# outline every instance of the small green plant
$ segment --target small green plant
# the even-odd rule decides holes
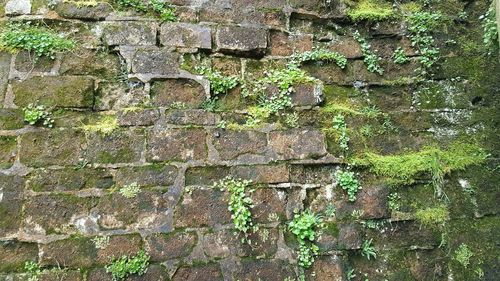
[[[392,55],[393,61],[394,63],[399,64],[405,64],[405,63],[409,62],[409,58],[407,57],[403,48],[399,47],[394,51],[393,57]]]
[[[93,242],[96,249],[105,249],[108,247],[110,239],[109,236],[97,236],[93,238],[92,237],[92,242]]]
[[[27,261],[26,263],[25,261],[24,268],[25,271],[28,275],[28,281],[38,281],[40,276],[42,272],[41,268],[40,268],[39,264],[33,261]]]
[[[336,208],[334,204],[330,203],[326,206],[325,211],[325,216],[329,218],[331,218],[335,217],[336,213]]]
[[[355,271],[355,269],[349,269],[347,272],[347,276],[346,276],[348,281],[349,281],[353,280],[356,276]]]
[[[131,275],[143,275],[147,270],[149,263],[150,258],[143,249],[134,256],[129,257],[125,255],[113,261],[113,262],[106,266],[106,272],[111,273],[114,281],[124,280],[126,278]]]
[[[401,207],[400,204],[401,196],[397,193],[390,193],[388,197],[388,206],[391,211],[399,211]]]
[[[250,243],[248,236],[250,230],[254,230],[254,224],[252,220],[251,208],[253,208],[253,200],[248,196],[247,192],[253,192],[247,190],[251,183],[251,181],[232,178],[229,176],[214,184],[214,187],[218,187],[222,190],[228,191],[230,195],[228,210],[230,211],[234,227],[246,236],[241,241]]]
[[[94,7],[98,5],[98,2],[95,0],[63,0],[63,3],[73,3],[78,7],[76,8],[89,7]]]
[[[445,223],[449,218],[449,212],[445,205],[441,206],[419,210],[415,213],[415,216],[418,221],[424,225],[437,225]]]
[[[238,86],[240,79],[236,76],[224,76],[221,72],[213,70],[211,68],[204,66],[198,66],[194,69],[196,69],[197,73],[204,76],[210,83],[211,94],[215,97],[226,93],[237,86]]]
[[[126,198],[135,198],[140,191],[140,189],[139,185],[135,182],[128,185],[126,185],[119,189],[119,193]]]
[[[363,257],[367,258],[369,261],[372,257],[375,258],[377,257],[377,254],[372,242],[372,239],[368,240],[363,241],[361,249],[361,253]]]
[[[306,52],[294,54],[291,59],[290,64],[293,65],[298,66],[303,63],[309,61],[314,61],[335,62],[340,68],[344,69],[347,64],[347,60],[345,56],[337,52],[332,51],[325,49],[313,49],[315,50]]]
[[[376,55],[371,49],[371,45],[367,43],[366,39],[362,37],[358,31],[354,31],[354,37],[358,42],[360,45],[364,58],[364,63],[366,64],[368,71],[379,74],[379,75],[383,75],[384,71],[384,69],[380,66],[380,62],[381,58]]]
[[[354,202],[356,199],[356,195],[359,190],[362,189],[360,185],[358,180],[356,178],[354,172],[347,171],[337,170],[335,174],[336,181],[337,181],[341,188],[347,192],[349,201]]]
[[[482,26],[484,31],[483,36],[483,43],[484,43],[489,55],[498,50],[498,32],[496,18],[496,13],[495,6],[493,1],[488,10],[485,14],[480,17],[480,19],[482,22]]]
[[[217,128],[222,129],[226,129],[228,125],[228,122],[225,120],[220,120],[216,125]]]
[[[462,244],[456,249],[454,259],[458,262],[465,268],[467,268],[470,264],[470,260],[473,256],[474,255],[473,253],[466,244]]]
[[[98,122],[94,124],[91,124],[83,125],[83,130],[87,132],[94,132],[99,133],[104,136],[108,136],[109,135],[115,130],[119,127],[118,122],[116,116],[112,115],[105,115],[100,118]]]
[[[174,101],[176,102],[172,102],[168,107],[170,109],[186,109],[187,107],[187,106],[184,102]]]
[[[66,38],[45,27],[31,25],[29,22],[24,24],[15,23],[11,23],[6,26],[0,34],[0,50],[3,50],[11,52],[16,52],[23,50],[34,53],[36,59],[43,56],[55,59],[56,53],[67,51],[73,49],[76,45],[74,41]]]
[[[140,0],[115,0],[115,2],[119,8],[124,9],[132,9],[136,11],[136,12],[145,13],[151,14],[159,18],[164,22],[173,22],[178,20],[176,14],[176,8],[162,1],[158,0],[152,0],[148,1]]]
[[[350,140],[349,136],[347,134],[347,125],[346,125],[344,116],[342,114],[338,114],[333,118],[332,123],[332,127],[340,134],[339,139],[339,146],[345,153],[349,148],[348,144]]]
[[[356,6],[348,11],[348,16],[355,22],[364,21],[362,20],[373,21],[381,21],[389,19],[394,16],[394,12],[392,8],[391,4],[380,0],[360,0],[356,5]]]
[[[299,244],[298,263],[301,267],[305,268],[309,268],[313,263],[315,259],[319,252],[319,247],[316,245],[314,243],[317,237],[317,231],[323,228],[322,218],[314,213],[308,209],[308,210],[295,214],[293,219],[288,225],[289,230],[295,235]]]
[[[39,124],[46,127],[51,128],[53,127],[54,120],[52,118],[52,113],[46,110],[45,106],[41,105],[39,105],[29,104],[27,107],[23,108],[24,120],[26,122],[31,125],[35,125]]]
[[[285,123],[288,127],[293,128],[295,128],[299,126],[299,117],[297,113],[295,112],[287,114],[286,113],[285,119]]]

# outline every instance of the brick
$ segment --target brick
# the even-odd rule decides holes
[[[88,20],[101,20],[106,18],[112,11],[112,6],[108,3],[98,3],[94,6],[87,6],[83,5],[79,7],[77,3],[67,2],[62,2],[55,7],[55,11],[62,17],[67,18],[81,19]]]
[[[59,71],[59,75],[89,75],[100,78],[113,80],[117,78],[120,73],[121,67],[118,55],[106,53],[103,51],[96,51],[85,49],[78,49],[71,52],[63,54]]]
[[[129,256],[134,255],[141,250],[142,246],[142,237],[138,234],[130,234],[126,235],[117,235],[109,236],[109,242],[106,247],[101,249],[97,249],[97,258],[96,260],[99,264],[104,265],[108,264],[115,259],[125,255]],[[94,244],[93,246],[95,249],[96,247]]]
[[[82,132],[75,130],[65,130],[54,129],[36,132],[32,132],[22,135],[21,138],[20,159],[23,164],[30,166],[59,165],[76,165],[83,156],[83,149],[86,144],[85,137]]]
[[[285,218],[286,216],[285,205],[286,207],[286,198],[285,194],[280,192],[274,189],[266,188],[259,188],[254,191],[251,195],[251,197],[256,204],[252,210],[251,209],[252,215],[256,222],[261,223],[273,222],[273,219],[270,218],[270,215],[276,215],[280,218]]]
[[[231,223],[231,216],[227,208],[227,195],[223,192],[217,189],[212,188],[207,190],[197,189],[193,190],[190,194],[185,192],[181,202],[176,206],[174,216],[174,223],[175,227],[197,227],[218,225]]]
[[[116,163],[139,162],[144,148],[144,134],[142,130],[116,130],[105,136],[98,133],[92,133],[88,134],[88,146],[86,152],[86,159],[91,162],[96,163]]]
[[[313,35],[309,34],[290,34],[285,32],[272,30],[270,33],[270,43],[269,47],[271,55],[276,56],[289,56],[295,53],[300,53],[312,50],[313,44]]]
[[[385,186],[364,186],[363,189],[358,192],[356,202],[351,202],[347,201],[347,196],[346,192],[342,191],[343,195],[340,195],[335,203],[337,211],[337,215],[340,217],[349,217],[354,210],[362,210],[363,212],[362,219],[371,219],[388,218],[390,215],[388,207],[387,197],[389,194],[389,189]]]
[[[164,233],[158,233],[150,235],[146,239],[146,247],[147,251],[151,257],[151,261],[165,261],[184,257],[188,256],[195,245],[196,245],[197,239],[196,233],[192,232],[175,232],[166,234]]]
[[[166,122],[173,124],[180,125],[189,125],[208,126],[212,126],[216,125],[217,121],[219,119],[217,115],[213,113],[200,109],[192,109],[190,110],[171,110],[166,113]]]
[[[183,267],[179,268],[173,277],[172,281],[195,281],[199,280],[210,281],[220,281],[224,280],[219,266],[218,264],[207,264],[203,265],[189,267]]]
[[[343,224],[339,225],[338,245],[339,249],[360,249],[362,242],[362,234],[361,230],[359,226],[353,223]]]
[[[211,49],[212,45],[211,40],[211,28],[189,23],[175,22],[177,23],[165,23],[161,25],[160,32],[160,43],[164,46],[168,46],[188,48]]]
[[[40,266],[57,266],[77,269],[78,268],[87,268],[96,264],[97,250],[90,238],[77,237],[79,238],[74,238],[62,240],[40,245]]]
[[[132,59],[132,73],[147,73],[161,75],[175,75],[179,73],[179,59],[180,55],[177,53],[171,52],[165,49],[153,48],[140,48],[136,50],[136,51]]]
[[[23,193],[25,180],[18,176],[8,176],[0,173],[0,238],[11,236],[17,233],[19,229],[21,218]],[[1,260],[1,254],[0,256],[0,262]],[[0,267],[1,269],[1,262]]]
[[[289,171],[287,166],[283,164],[279,164],[275,165],[263,165],[241,166],[231,166],[230,174],[237,178],[252,180],[253,183],[269,183],[274,184],[278,183],[289,182]]]
[[[28,261],[36,261],[38,256],[38,245],[34,243],[23,242],[15,240],[7,240],[3,241],[0,241],[0,272],[23,271],[25,262]]]
[[[287,17],[281,8],[284,3],[282,0],[282,5],[275,5],[274,1],[254,1],[250,2],[238,1],[230,1],[224,2],[216,1],[206,3],[202,6],[199,12],[199,17],[201,22],[214,22],[226,24],[236,24],[259,25],[271,26],[280,29],[285,29],[286,25]]]
[[[251,232],[248,237],[251,241],[252,245],[240,242],[244,235],[235,233],[236,230],[232,229],[227,229],[210,232],[205,234],[203,238],[203,248],[206,255],[211,258],[225,258],[233,254],[240,257],[271,257],[277,252],[278,231],[277,229],[265,228],[260,228],[258,232],[255,233]]]
[[[341,37],[331,43],[329,47],[330,50],[333,51],[337,52],[343,55],[347,58],[349,59],[353,59],[362,58],[363,54],[360,46],[358,42],[354,38],[350,37]]]
[[[268,33],[267,29],[252,27],[230,26],[224,26],[218,28],[216,35],[216,44],[219,51],[231,53],[239,53],[259,55],[263,54],[263,53],[267,47]]]
[[[332,256],[323,256],[316,259],[311,268],[307,271],[307,275],[313,280],[322,281],[344,281],[348,280],[345,272],[343,263],[340,257],[336,255]]]
[[[27,106],[28,104],[37,102],[46,106],[81,108],[91,108],[93,104],[94,90],[94,79],[84,76],[64,76],[58,77],[48,76],[46,77],[32,77],[22,81],[14,81],[12,84],[12,90],[15,97],[14,102],[17,106],[22,107]]]
[[[266,134],[253,131],[243,131],[221,130],[217,130],[212,138],[215,147],[219,153],[219,155],[222,159],[227,160],[235,159],[246,154],[251,155],[264,155],[267,144]]]
[[[165,79],[167,80],[153,81],[151,88],[152,101],[155,106],[169,106],[174,103],[181,103],[190,108],[198,108],[202,105],[206,98],[205,90],[201,84],[194,80],[188,79]]]
[[[154,46],[156,43],[156,33],[157,29],[156,25],[149,22],[119,21],[115,22],[107,22],[103,24],[103,37],[104,43],[111,46],[116,45],[150,45]]]
[[[89,213],[90,209],[95,202],[94,198],[81,198],[73,195],[61,194],[54,194],[52,195],[41,195],[30,197],[25,204],[25,208],[23,226],[23,232],[30,234],[40,234],[44,235],[51,234],[59,234],[74,233],[76,229],[74,218],[85,216]]]
[[[295,276],[295,273],[292,266],[283,260],[264,260],[266,259],[256,260],[246,259],[241,262],[241,266],[240,270],[236,274],[235,279],[243,281],[259,280],[283,280],[287,278],[294,280]]]
[[[173,184],[177,176],[178,169],[174,166],[164,165],[158,165],[154,164],[154,165],[143,166],[139,167],[122,167],[117,170],[115,178],[118,185],[126,185],[135,182],[140,186],[168,186]]]
[[[205,159],[207,156],[207,150],[205,142],[206,132],[201,129],[169,129],[160,131],[155,130],[149,131],[147,139],[148,139],[147,158],[152,161],[178,161],[201,160]]]
[[[114,183],[113,177],[108,170],[100,168],[87,168],[76,170],[72,167],[59,170],[38,169],[29,174],[29,179],[27,183],[27,188],[39,192],[62,191],[66,191],[88,189],[96,188],[99,189],[104,189],[112,187]]]
[[[10,168],[13,164],[15,160],[15,158],[17,154],[17,138],[15,137],[0,136],[0,169],[6,169]]]
[[[326,144],[324,135],[320,131],[310,130],[303,130],[295,129],[297,130],[281,131],[274,131],[269,133],[269,144],[272,150],[284,159],[301,159],[318,158],[326,154]]]
[[[118,124],[121,126],[148,126],[152,125],[160,119],[160,111],[157,109],[143,109],[139,110],[135,110],[129,111],[125,110],[118,112],[117,116],[118,120]]]

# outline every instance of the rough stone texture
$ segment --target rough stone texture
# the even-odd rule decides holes
[[[134,255],[141,250],[142,246],[142,240],[140,234],[131,234],[129,235],[114,235],[109,237],[109,243],[105,248],[97,249],[97,262],[103,265],[108,264],[115,259],[120,257],[124,255]]]
[[[212,48],[211,37],[211,31],[210,27],[205,27],[193,24],[183,23],[165,23],[161,25],[160,34],[160,43],[164,46],[168,46],[189,48],[210,49]]]
[[[10,168],[13,164],[14,163],[17,152],[17,138],[15,137],[6,137],[0,136],[0,169],[2,168],[6,169]]]
[[[86,267],[90,267],[96,263],[97,254],[97,250],[91,240],[87,238],[71,238],[73,239],[61,240],[43,245],[40,245],[40,251],[42,254],[40,258],[40,264],[43,266],[57,266],[73,268]]]
[[[160,119],[160,114],[159,110],[155,109],[146,109],[142,110],[132,110],[128,111],[126,110],[122,111],[117,114],[118,122],[119,126],[149,126],[153,124]]]
[[[98,133],[90,133],[88,137],[89,141],[92,145],[89,145],[86,151],[86,157],[90,162],[101,163],[110,163],[133,162],[139,161],[144,148],[144,136],[142,130],[120,131],[115,130],[110,134],[105,136]]]
[[[21,81],[14,81],[12,84],[12,90],[15,96],[14,103],[18,106],[22,107],[37,102],[46,106],[68,107],[81,108],[91,108],[93,104],[94,86],[94,79],[84,76],[64,76],[62,77],[34,77]]]
[[[267,48],[268,32],[265,28],[261,28],[234,26],[225,26],[217,28],[216,39],[216,44],[219,51],[233,53],[235,52],[239,53],[260,54]]]
[[[5,14],[8,15],[18,15],[29,14],[31,11],[31,6],[32,8],[31,1],[29,0],[7,0],[5,6]]]
[[[115,22],[107,22],[102,26],[103,32],[103,39],[106,44],[111,46],[116,45],[155,45],[156,41],[156,32],[157,30],[156,25],[151,25],[146,22],[120,21]]]
[[[244,131],[218,130],[212,134],[214,146],[219,151],[219,156],[223,159],[234,159],[245,154],[254,155],[260,155],[264,153],[267,143],[266,135],[262,133],[250,131]]]
[[[177,175],[178,171],[176,167],[172,166],[165,165],[148,165],[150,166],[134,167],[124,167],[117,170],[115,178],[117,184],[121,185],[125,185],[130,184],[134,182],[141,186],[168,186],[173,184]]]
[[[302,34],[288,34],[284,32],[276,31],[270,31],[270,43],[269,47],[271,55],[276,56],[289,56],[295,53],[299,53],[309,51],[311,51],[313,46],[313,36],[309,34],[304,35]]]
[[[0,238],[4,237],[8,237],[18,232],[20,224],[24,181],[20,176],[8,176],[0,173]]]
[[[62,2],[56,6],[55,10],[60,16],[68,18],[82,19],[87,20],[99,20],[103,19],[110,14],[112,10],[112,6],[108,3],[98,3],[94,6],[81,6],[79,7],[77,3],[67,2]]]
[[[80,131],[74,130],[65,130],[55,129],[53,130],[47,130],[25,134],[21,138],[21,148],[19,153],[20,155],[21,163],[30,166],[59,165],[76,165],[81,157],[83,156],[83,150],[86,146],[84,134]],[[41,150],[40,147],[46,147],[51,149],[49,150]]]
[[[190,193],[185,193],[180,203],[176,208],[174,216],[175,226],[178,227],[191,227],[226,224],[230,222],[230,214],[226,206],[227,199],[225,194],[219,190],[214,188],[206,190],[195,189]]]
[[[24,126],[23,115],[22,111],[21,110],[11,109],[0,109],[0,130],[13,130],[22,128]]]
[[[266,280],[282,280],[286,278],[293,278],[295,274],[292,269],[292,267],[285,262],[280,260],[243,260],[241,263],[241,268],[235,277],[239,280],[245,281],[249,281],[257,279]]]
[[[7,272],[18,271],[22,270],[26,261],[36,261],[38,256],[38,243],[32,243],[22,242],[14,240],[6,240],[4,241],[0,241],[0,270],[3,272]]]
[[[113,177],[108,170],[100,168],[87,168],[76,170],[73,168],[66,168],[59,170],[50,170],[41,168],[43,169],[38,169],[30,173],[27,184],[27,188],[31,189],[38,192],[57,191],[66,191],[88,189],[96,188],[99,189],[103,189],[112,187],[114,183]]]
[[[385,218],[389,217],[389,212],[387,200],[387,196],[389,195],[389,191],[387,187],[383,186],[365,186],[357,195],[357,200],[353,203],[347,203],[347,194],[344,194],[343,199],[336,202],[337,211],[340,217],[350,216],[354,210],[362,210],[363,213],[361,217],[365,219],[376,219]]]
[[[178,269],[174,276],[172,280],[175,281],[194,281],[198,280],[215,281],[220,281],[224,280],[219,266],[216,264],[205,264],[207,265],[202,265],[190,267],[182,267]]]
[[[302,130],[293,130],[291,131],[274,131],[269,134],[269,145],[279,156],[285,159],[295,159],[318,158],[326,154],[326,147],[324,135],[320,131]]]
[[[311,269],[308,270],[308,275],[312,280],[323,281],[343,281],[348,280],[345,275],[344,267],[341,258],[338,256],[325,256],[327,257],[322,257],[316,260],[313,265]]]
[[[216,125],[218,119],[219,119],[217,115],[213,113],[198,109],[194,109],[192,110],[172,110],[166,113],[166,122],[177,125],[194,125],[205,126]]]
[[[193,80],[187,79],[168,79],[166,80],[156,81],[152,82],[151,93],[153,104],[160,106],[169,106],[173,103],[181,103],[190,108],[199,108],[204,101],[206,97],[203,86],[199,83]]]
[[[161,75],[174,75],[179,73],[179,54],[168,51],[166,49],[150,48],[140,48],[136,50],[136,51],[132,59],[132,73],[149,73]]]
[[[206,135],[205,131],[198,129],[168,129],[170,130],[157,131],[155,130],[148,132],[147,143],[148,141],[147,156],[148,160],[157,161],[176,161],[203,160],[207,155],[207,150],[205,141]]]
[[[120,63],[118,56],[114,54],[110,54],[83,49],[73,51],[71,54],[65,54],[62,59],[59,73],[65,75],[91,75],[95,77],[114,79],[119,75]]]
[[[197,241],[197,237],[195,233],[191,232],[181,233],[183,232],[177,232],[175,233],[166,234],[162,233],[154,234],[146,238],[146,248],[151,257],[152,261],[165,261],[173,259],[185,257],[185,256],[189,255],[192,249],[195,245]]]

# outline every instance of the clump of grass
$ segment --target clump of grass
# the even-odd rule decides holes
[[[83,130],[87,132],[94,132],[102,134],[104,136],[111,134],[115,129],[119,128],[117,118],[113,115],[104,115],[97,123],[93,124],[88,124],[83,126]]]
[[[39,26],[32,25],[29,23],[14,23],[8,24],[0,34],[0,50],[8,51],[14,53],[23,50],[34,54],[36,59],[43,56],[53,59],[55,58],[56,53],[70,50],[74,48],[76,44],[73,40],[65,38],[64,36],[56,33],[48,28]]]
[[[441,206],[419,210],[416,212],[415,216],[418,221],[424,225],[437,225],[442,224],[449,219],[449,212],[445,205],[443,205]]]

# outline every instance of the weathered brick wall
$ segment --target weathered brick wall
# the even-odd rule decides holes
[[[41,280],[112,280],[104,268],[114,257],[136,254],[142,248],[151,256],[151,264],[146,274],[133,280],[294,280],[300,275],[296,259],[297,244],[286,227],[296,210],[308,209],[323,214],[329,206],[336,208],[336,215],[326,218],[328,227],[317,240],[321,252],[305,275],[307,280],[346,280],[352,268],[357,280],[492,280],[500,279],[499,245],[500,221],[498,151],[500,85],[498,56],[481,54],[482,32],[478,17],[487,10],[489,0],[440,0],[432,6],[450,19],[433,32],[441,56],[425,82],[415,80],[419,56],[410,44],[405,18],[397,17],[387,21],[353,23],[346,14],[353,3],[340,0],[173,0],[180,22],[168,23],[130,11],[118,11],[106,0],[96,6],[78,8],[73,1],[7,0],[0,10],[3,25],[8,21],[40,22],[77,40],[76,49],[34,62],[31,54],[0,52],[0,280],[23,280],[24,262],[33,260],[46,269],[59,268],[64,270],[44,271]],[[448,199],[441,203],[424,176],[410,186],[393,187],[364,167],[354,167],[363,188],[353,203],[336,183],[334,171],[350,162],[328,132],[333,115],[324,108],[336,104],[355,107],[376,106],[386,117],[374,121],[358,114],[345,115],[350,134],[349,156],[371,151],[386,155],[419,150],[430,144],[445,146],[456,140],[476,140],[490,155],[485,163],[445,175],[443,187]],[[261,126],[239,130],[218,128],[222,121],[243,125],[250,102],[241,97],[240,86],[221,97],[216,112],[207,111],[203,104],[210,95],[210,83],[202,76],[188,70],[203,57],[222,73],[246,78],[259,76],[266,70],[282,67],[291,54],[310,51],[319,46],[343,54],[349,59],[345,70],[332,63],[306,63],[302,68],[322,83],[296,86],[292,98],[299,126],[293,129],[284,125],[284,116],[273,116]],[[243,245],[233,231],[227,193],[212,186],[226,176],[252,180],[254,187],[252,217],[261,229],[250,236],[253,246]],[[35,101],[53,110],[55,122],[52,129],[25,124],[22,108]],[[352,35],[358,29],[381,58],[385,73],[380,75],[367,71],[360,46]],[[446,204],[450,216],[444,225],[428,226],[414,219],[417,210],[442,204]],[[83,129],[85,125],[94,124],[105,115],[116,116],[119,127],[107,135]],[[474,252],[472,266],[464,268],[454,258],[455,250],[464,243]],[[359,253],[363,242],[372,239],[378,258],[367,260]],[[136,182],[142,190],[133,198],[124,198],[117,189]],[[391,56],[400,45],[411,60],[406,65],[393,64]],[[387,196],[395,191],[401,196],[401,212],[390,211]],[[91,239],[102,234],[111,237],[107,248],[97,249]],[[389,126],[383,133],[361,134],[368,126],[374,130]],[[469,15],[465,21],[456,17],[464,10]],[[472,185],[474,194],[463,191]],[[171,108],[182,102],[182,109]],[[484,275],[474,273],[478,267]]]

